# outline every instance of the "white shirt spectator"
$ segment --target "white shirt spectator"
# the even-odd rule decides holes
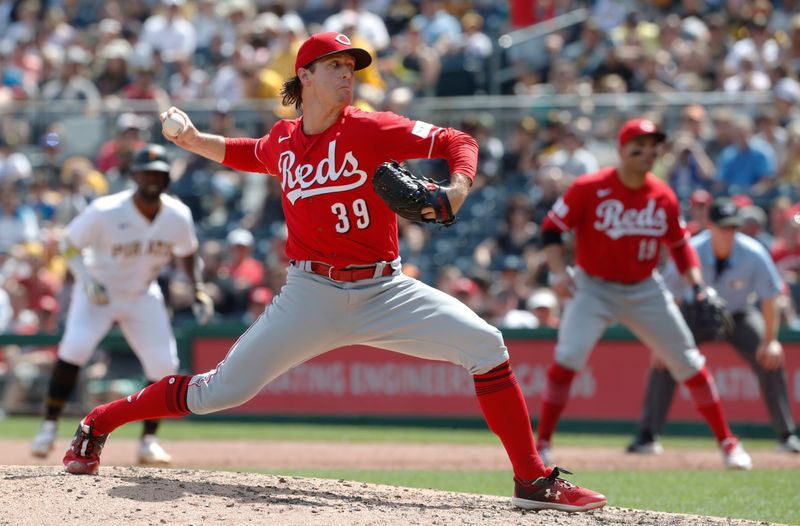
[[[208,74],[204,71],[193,67],[190,60],[188,63],[180,62],[179,69],[187,68],[187,71],[179,71],[171,75],[168,82],[168,92],[171,98],[176,101],[191,101],[200,99],[205,97],[209,81]]]
[[[172,18],[162,15],[155,15],[147,19],[143,26],[140,42],[147,45],[152,49],[160,52],[165,61],[171,62],[175,56],[192,56],[196,48],[196,34],[194,26],[183,17],[177,16]]]
[[[534,314],[526,310],[514,309],[506,313],[498,322],[498,327],[512,329],[536,329],[539,325],[539,320]]]
[[[583,148],[579,148],[573,152],[563,149],[558,150],[549,157],[546,164],[559,167],[570,176],[575,177],[585,174],[595,172],[600,168],[594,155],[589,151]]]
[[[759,49],[751,38],[747,38],[734,43],[725,59],[725,67],[727,71],[734,72],[738,70],[743,59],[752,57],[756,69],[763,72],[766,68],[770,68],[774,66],[778,63],[780,52],[780,46],[774,39],[770,39],[765,42],[763,46]]]
[[[195,31],[195,35],[196,45],[198,49],[208,49],[214,37],[223,34],[224,23],[219,17],[215,10],[215,5],[213,0],[201,0],[198,4],[198,10],[192,19],[192,23]]]
[[[238,69],[233,64],[227,64],[218,70],[211,82],[209,89],[210,96],[215,99],[224,99],[232,103],[240,102],[244,97],[244,89],[242,77]]]
[[[344,32],[346,28],[355,27],[357,33],[369,42],[375,51],[380,51],[386,48],[390,42],[390,37],[384,21],[377,15],[371,12],[364,10],[357,11],[351,10],[344,10],[327,18],[324,22],[323,27],[326,32]]]
[[[473,33],[464,35],[463,46],[464,53],[467,58],[482,59],[487,59],[492,55],[493,49],[491,38],[486,34],[480,31]]]
[[[30,162],[24,154],[19,152],[4,152],[0,149],[0,184],[10,183],[29,178],[32,172],[32,167]]]
[[[13,316],[13,307],[12,309],[10,298],[7,292],[0,286],[0,334],[8,332]]]
[[[771,87],[771,82],[769,77],[766,73],[759,71],[752,71],[749,75],[743,72],[738,73],[726,79],[723,84],[723,90],[727,92],[754,91],[768,91]]]

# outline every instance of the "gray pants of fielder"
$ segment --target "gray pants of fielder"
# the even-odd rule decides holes
[[[770,371],[765,370],[756,360],[756,351],[763,338],[765,329],[763,317],[757,309],[751,307],[745,312],[733,315],[734,328],[727,340],[752,369],[756,375],[770,418],[771,424],[779,440],[784,440],[795,431],[795,424],[792,418],[787,389],[786,371],[783,367]],[[665,424],[674,393],[676,383],[667,370],[652,368],[648,379],[638,433],[639,437],[649,441],[661,433]]]

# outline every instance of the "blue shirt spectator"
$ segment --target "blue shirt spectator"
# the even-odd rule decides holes
[[[420,13],[412,18],[410,24],[418,28],[426,44],[437,49],[441,53],[447,52],[452,46],[460,41],[462,33],[460,21],[444,9],[440,0],[423,0],[420,6]]]
[[[5,184],[0,187],[0,252],[7,251],[15,244],[34,240],[39,237],[39,228],[37,216],[31,208],[21,203],[18,190],[12,184]]]
[[[745,116],[740,116],[735,119],[734,143],[724,148],[717,161],[718,170],[717,175],[718,180],[722,182],[730,193],[747,193],[751,191],[759,192],[757,186],[775,175],[777,162],[775,152],[768,144],[763,141],[752,137],[753,126],[751,118]]]

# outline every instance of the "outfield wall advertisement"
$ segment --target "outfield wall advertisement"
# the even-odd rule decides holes
[[[353,346],[332,351],[298,366],[274,380],[249,402],[228,411],[229,415],[419,417],[464,418],[480,416],[471,378],[463,368],[448,363],[423,360],[364,346]],[[573,383],[571,401],[563,417],[574,420],[636,420],[639,414],[650,357],[647,349],[636,341],[604,341],[597,345],[586,368]],[[726,412],[733,422],[769,423],[755,376],[745,362],[727,344],[715,344],[701,346],[716,381]],[[507,341],[514,370],[534,417],[537,413],[545,385],[545,374],[552,358],[553,341],[515,339]],[[195,373],[212,369],[223,359],[235,339],[198,337],[193,341],[192,362]],[[787,379],[793,415],[800,421],[800,343],[786,343]],[[691,422],[700,421],[685,390],[681,387],[677,392],[669,419]]]

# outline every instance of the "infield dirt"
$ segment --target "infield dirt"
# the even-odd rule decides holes
[[[607,507],[594,513],[569,515],[555,512],[529,513],[511,508],[510,498],[387,486],[348,481],[201,470],[197,467],[212,469],[261,468],[316,469],[356,468],[371,469],[510,469],[500,445],[380,444],[253,441],[163,441],[164,446],[175,456],[173,469],[133,467],[137,444],[136,440],[109,440],[103,455],[104,465],[99,476],[72,476],[63,472],[59,461],[68,444],[62,439],[47,462],[30,457],[28,441],[2,441],[0,456],[0,526],[61,526],[93,524],[136,526],[141,525],[278,524],[282,526],[417,525],[535,525],[580,526],[588,525],[701,526],[711,525],[748,526],[767,523]],[[600,469],[722,469],[721,459],[717,451],[676,449],[659,456],[628,455],[614,448],[564,448],[556,450],[556,461],[574,470]],[[757,468],[800,469],[800,456],[790,456],[758,450],[753,455]]]
[[[1,466],[0,471],[0,510],[0,526],[95,525],[207,525],[211,524],[305,526],[315,525],[338,526],[363,525],[442,525],[507,526],[511,524],[568,526],[600,525],[703,526],[711,525],[752,526],[765,523],[607,507],[588,514],[566,514],[555,512],[530,513],[512,509],[508,498],[298,477],[284,477],[247,473],[114,466],[103,468],[98,476],[73,476],[54,466]]]

